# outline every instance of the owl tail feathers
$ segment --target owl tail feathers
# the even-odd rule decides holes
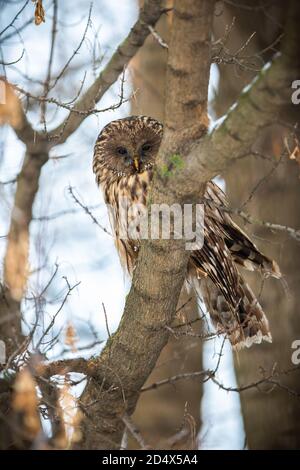
[[[267,318],[258,302],[256,300],[256,304],[251,306],[246,318],[242,324],[237,325],[233,331],[228,331],[227,335],[231,343],[233,350],[238,351],[244,348],[248,348],[255,344],[259,344],[264,341],[272,343],[272,338]]]
[[[269,326],[268,320],[259,302],[251,289],[241,276],[239,276],[239,288],[241,295],[241,300],[238,309],[238,318],[240,321],[239,329],[237,334],[232,333],[229,337],[234,350],[239,350],[245,347],[248,348],[254,344],[259,344],[265,341],[271,343],[272,341],[272,337]]]
[[[213,324],[218,334],[223,334],[228,338],[232,346],[233,350],[238,351],[244,348],[248,348],[255,344],[259,344],[265,341],[271,343],[272,339],[267,318],[261,306],[247,283],[239,275],[239,300],[237,306],[234,307],[227,302],[222,293],[211,281],[207,279],[206,285],[201,287],[201,293],[211,318]]]

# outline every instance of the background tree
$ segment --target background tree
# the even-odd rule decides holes
[[[299,213],[300,190],[297,166],[286,151],[286,139],[291,138],[291,151],[294,150],[298,137],[299,109],[291,101],[277,111],[279,123],[269,127],[260,134],[260,138],[253,146],[253,153],[240,160],[226,175],[226,186],[233,207],[249,213],[259,221],[270,220],[288,226],[299,227]],[[284,370],[294,366],[291,362],[291,346],[294,340],[299,337],[299,322],[297,318],[298,302],[299,243],[284,233],[273,231],[255,223],[250,228],[246,220],[246,228],[254,233],[260,246],[279,262],[284,276],[284,284],[280,286],[273,282],[268,282],[263,285],[249,275],[249,280],[256,292],[261,290],[261,300],[270,320],[273,338],[271,347],[252,348],[250,361],[247,352],[240,352],[236,362],[236,369],[240,385],[254,381],[259,366],[267,373],[273,369]],[[223,4],[223,14],[215,18],[215,27],[216,39],[222,37],[225,25],[230,23],[234,17],[235,21],[228,47],[237,51],[255,31],[255,34],[247,48],[247,55],[252,56],[247,67],[237,65],[235,71],[229,66],[220,64],[220,81],[215,108],[219,117],[233,104],[250,79],[255,77],[259,66],[258,58],[262,56],[265,62],[271,60],[275,48],[283,34],[286,12],[282,2],[273,2],[269,5],[262,3],[252,8],[249,2]],[[246,395],[241,395],[247,442],[250,448],[270,449],[299,447],[299,403],[297,397],[299,393],[299,380],[296,374],[287,374],[282,380],[282,386],[294,391],[286,403],[286,389],[278,388],[266,397],[259,389],[254,388]],[[291,23],[296,19],[289,17],[285,33],[293,28]],[[296,77],[298,65],[297,61],[293,65]],[[235,72],[235,80],[231,79]]]

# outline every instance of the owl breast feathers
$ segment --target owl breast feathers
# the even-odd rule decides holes
[[[239,265],[249,270],[258,270],[264,275],[280,278],[281,274],[276,263],[260,252],[250,239],[233,221],[226,210],[227,202],[224,193],[214,182],[208,182],[205,196],[204,243],[202,248],[191,251],[188,267],[187,281],[193,285],[201,295],[217,333],[226,335],[235,350],[265,341],[271,343],[272,339],[267,318],[260,304],[250,288],[241,275],[237,267]],[[148,189],[152,179],[156,156],[161,142],[163,131],[163,125],[152,118],[144,116],[131,116],[131,117],[114,121],[104,127],[97,140],[95,147],[93,166],[97,183],[103,190],[105,201],[110,207],[110,219],[115,236],[115,240],[122,264],[128,272],[132,275],[139,249],[138,237],[124,237],[123,219],[121,215],[120,201],[125,200],[146,208]]]

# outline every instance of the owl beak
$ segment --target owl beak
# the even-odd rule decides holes
[[[137,171],[141,170],[140,169],[140,161],[139,157],[134,157],[133,160],[134,167],[136,170]]]

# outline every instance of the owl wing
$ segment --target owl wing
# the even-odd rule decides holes
[[[237,264],[241,265],[248,269],[259,269],[262,273],[280,277],[280,271],[276,264],[260,252],[250,239],[232,220],[226,211],[227,205],[225,195],[218,186],[213,183],[209,183],[205,196],[204,243],[202,249],[192,252],[189,270],[189,276],[197,275],[199,290],[209,312],[213,323],[219,333],[226,334],[235,350],[245,346],[249,347],[254,343],[259,343],[263,340],[270,342],[272,338],[269,329],[268,321],[261,306],[250,288],[237,269]]]
[[[262,253],[259,250],[246,233],[233,221],[228,212],[228,204],[224,193],[215,183],[211,182],[207,186],[207,190],[205,196],[206,209],[208,217],[213,220],[220,233],[224,238],[226,245],[229,249],[234,260],[238,264],[251,271],[256,270],[260,270],[264,275],[279,278],[281,277],[280,270],[276,262],[272,260]]]
[[[236,286],[236,290],[239,294],[239,299],[236,309],[233,309],[231,304],[225,298],[221,289],[209,277],[202,279],[199,285],[199,291],[209,313],[213,324],[218,334],[225,334],[229,340],[234,350],[239,350],[245,347],[249,347],[255,343],[260,343],[263,341],[272,342],[272,337],[270,332],[268,320],[261,306],[249,286],[243,279],[241,275],[238,275],[238,281]]]

